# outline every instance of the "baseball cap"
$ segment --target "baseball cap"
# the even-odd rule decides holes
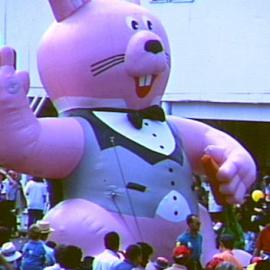
[[[187,246],[183,245],[178,245],[180,246],[175,247],[173,251],[173,257],[176,258],[180,258],[187,257],[191,255],[191,248],[190,250]]]

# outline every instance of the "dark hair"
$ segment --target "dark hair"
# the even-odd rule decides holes
[[[136,260],[140,255],[141,257],[141,247],[139,245],[135,245],[133,244],[128,246],[125,252],[125,258],[131,261],[132,261]]]
[[[139,245],[141,249],[141,256],[142,254],[141,264],[144,268],[145,267],[149,260],[149,257],[153,254],[154,250],[152,246],[149,244],[145,242],[137,242],[137,245]]]
[[[60,254],[58,258],[59,262],[59,265],[64,268],[76,268],[80,266],[82,259],[82,255],[83,255],[82,251],[79,247],[72,245],[68,245],[64,247],[63,248],[60,252]]]
[[[232,250],[234,247],[235,239],[233,235],[229,234],[222,234],[221,236],[220,234],[219,240],[220,244],[221,242],[225,248]]]
[[[190,223],[192,223],[194,217],[198,218],[199,217],[195,214],[190,214],[189,215],[188,214],[186,218],[186,222],[189,226]]]
[[[108,249],[116,251],[119,249],[120,241],[120,239],[119,234],[113,231],[108,233],[104,236],[104,245],[106,249]]]
[[[55,258],[55,261],[58,263],[60,263],[61,259],[61,257],[66,246],[67,245],[62,244],[58,244],[60,245],[57,245],[54,249],[53,253]]]
[[[39,229],[38,225],[34,224],[32,224],[28,230],[28,238],[32,240],[39,240],[41,235],[40,229]]]

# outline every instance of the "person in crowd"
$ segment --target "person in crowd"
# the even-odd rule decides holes
[[[4,188],[3,183],[4,180],[6,179],[7,175],[6,171],[2,168],[0,168],[0,200],[1,202],[4,198],[5,200],[5,194],[3,188]]]
[[[15,210],[16,197],[18,189],[19,189],[21,176],[20,174],[12,170],[8,170],[7,173],[7,177],[4,181],[3,183],[4,185],[6,195],[6,199],[9,203],[12,210]]]
[[[201,270],[202,268],[200,260],[201,255],[202,251],[202,243],[203,239],[201,234],[200,233],[200,229],[201,223],[198,216],[194,214],[191,214],[186,217],[186,222],[188,227],[187,231],[177,237],[176,241],[176,245],[184,245],[191,249],[192,252],[191,257],[190,264],[189,268],[196,270]]]
[[[48,266],[52,265],[55,263],[54,250],[54,249],[49,246],[46,241],[47,241],[50,233],[54,231],[53,227],[52,229],[49,222],[50,221],[42,220],[38,220],[37,223],[36,223],[40,230],[40,240],[43,242],[46,253],[46,261]]]
[[[169,267],[165,269],[167,270],[185,270],[192,269],[194,268],[190,268],[190,263],[192,252],[190,248],[189,248],[185,245],[180,245],[174,248],[172,256],[173,260],[174,263]]]
[[[0,226],[0,246],[1,246],[5,243],[10,241],[11,237],[11,233],[9,229],[8,228],[4,226]],[[0,212],[1,214],[2,216],[2,212]]]
[[[63,253],[66,246],[67,245],[61,244],[57,245],[54,249],[54,253],[55,263],[53,265],[45,267],[44,270],[63,270],[60,265],[61,259],[61,257]],[[87,270],[91,270],[89,267]]]
[[[235,256],[233,252],[235,240],[233,236],[229,234],[222,234],[219,239],[219,246],[220,252],[214,255],[215,258],[219,258],[223,260],[225,261],[223,262],[228,262],[236,266],[236,270],[242,270],[243,268],[242,264],[240,262]]]
[[[270,202],[270,175],[265,175],[262,179],[264,184],[264,188],[265,198],[266,202]]]
[[[193,183],[192,188],[197,194],[199,203],[208,208],[208,199],[209,193],[205,188],[202,183],[202,181],[201,176],[197,175],[198,174],[193,174]]]
[[[112,267],[111,270],[130,270],[139,266],[141,261],[142,255],[141,248],[140,246],[136,244],[131,244],[133,245],[129,245],[125,251],[124,257],[125,257],[123,261]]]
[[[46,253],[43,242],[40,239],[40,229],[36,224],[32,224],[28,230],[28,240],[23,246],[22,251],[22,255],[21,270],[43,270],[43,269],[46,265]]]
[[[169,267],[169,262],[167,258],[163,257],[158,257],[154,260],[156,261],[150,262],[148,263],[145,269],[148,270],[163,270]]]
[[[142,255],[140,264],[139,265],[136,269],[141,269],[141,270],[145,269],[148,263],[150,263],[150,259],[154,252],[154,251],[153,247],[149,244],[145,242],[137,242],[137,246],[138,244],[141,248],[141,251]]]
[[[105,250],[94,258],[93,265],[93,267],[92,265],[93,270],[109,270],[115,265],[122,261],[122,256],[120,252],[119,253],[120,243],[120,237],[118,233],[116,232],[108,232],[104,237],[104,244]]]
[[[268,222],[260,232],[257,237],[256,241],[255,248],[253,255],[256,256],[270,256],[270,217],[268,217]]]
[[[8,201],[6,199],[6,194],[5,181],[7,177],[7,175],[6,171],[2,168],[0,168],[0,214],[0,226],[2,226],[6,227],[11,231],[12,224],[12,220],[13,218],[10,212]]]
[[[8,263],[12,266],[14,270],[20,270],[21,259],[22,255],[21,252],[18,251],[15,246],[12,242],[6,242],[8,243],[4,243],[1,248],[1,253],[4,258],[7,262]]]
[[[3,182],[3,193],[5,194],[5,198],[7,206],[9,213],[9,218],[10,228],[13,234],[14,235],[15,235],[17,231],[16,212],[16,203],[17,195],[20,185],[20,174],[19,174],[12,170],[8,170],[6,179]]]
[[[92,256],[84,256],[84,257],[81,264],[80,270],[92,270],[92,268],[94,257]],[[44,270],[46,270],[45,268]],[[49,268],[48,270],[50,270]]]
[[[58,262],[61,268],[59,269],[64,270],[79,270],[80,265],[81,267],[83,253],[82,252],[81,248],[78,247],[73,245],[67,245],[61,249],[58,260]]]
[[[28,181],[26,185],[24,190],[27,201],[28,219],[28,227],[37,222],[37,221],[42,219],[44,215],[44,211],[46,207],[47,203],[48,194],[47,187],[43,179],[38,177],[33,177],[32,179]]]
[[[208,261],[205,267],[205,270],[216,270],[216,269],[218,266],[219,265],[224,262],[224,260],[220,258],[216,257],[214,257],[209,261]]]
[[[10,264],[6,261],[2,254],[0,254],[0,270],[14,270]]]
[[[223,206],[217,203],[216,199],[215,199],[213,191],[209,181],[206,178],[204,181],[204,188],[206,189],[208,196],[208,211],[210,215],[211,219],[214,225],[215,224],[220,223],[224,223],[223,208]]]

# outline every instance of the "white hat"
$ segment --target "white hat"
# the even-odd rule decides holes
[[[6,170],[0,167],[0,174],[4,175],[2,176],[7,176],[7,172],[5,171]]]
[[[36,224],[39,228],[41,233],[44,233],[42,234],[53,232],[54,230],[55,229],[51,228],[49,221],[43,220],[38,220]]]
[[[7,262],[11,262],[15,261],[21,257],[22,255],[18,250],[17,252],[15,245],[11,242],[7,242],[3,244],[1,248],[1,252],[2,256],[6,259]]]

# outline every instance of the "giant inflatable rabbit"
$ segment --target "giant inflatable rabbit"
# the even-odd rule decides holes
[[[38,62],[41,79],[48,94],[59,113],[59,118],[36,118],[29,107],[26,96],[29,86],[29,75],[15,70],[15,55],[13,50],[7,47],[2,48],[0,55],[0,164],[5,167],[29,174],[53,179],[64,179],[64,192],[65,200],[52,209],[47,216],[55,230],[51,238],[58,242],[70,243],[81,246],[86,254],[95,255],[103,249],[103,237],[106,232],[114,230],[120,233],[124,245],[138,241],[150,242],[156,249],[156,254],[169,256],[178,235],[186,229],[185,218],[190,213],[198,213],[202,221],[202,233],[204,237],[204,258],[209,259],[215,247],[211,223],[206,211],[199,207],[192,186],[192,172],[203,173],[201,158],[205,154],[209,154],[219,167],[216,177],[219,192],[227,203],[239,203],[255,178],[255,165],[249,153],[236,141],[228,135],[202,123],[174,116],[165,115],[158,105],[164,92],[170,72],[170,49],[165,30],[158,19],[151,13],[140,5],[122,0],[50,0],[50,4],[56,20],[44,35],[38,53]]]

